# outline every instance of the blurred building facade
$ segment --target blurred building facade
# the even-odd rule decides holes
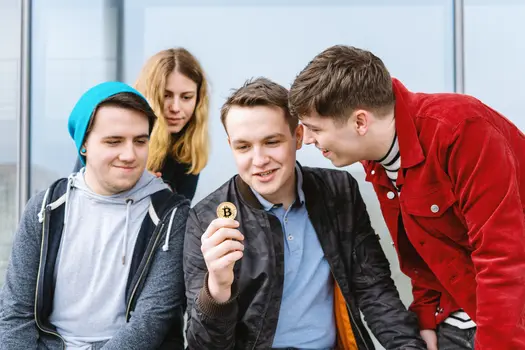
[[[211,124],[212,152],[210,162],[202,174],[194,202],[208,194],[236,172],[219,116],[219,108],[232,88],[238,87],[249,77],[266,76],[288,87],[295,76],[314,55],[332,44],[346,44],[369,49],[382,58],[392,74],[403,81],[410,90],[430,92],[458,92],[473,95],[503,113],[525,131],[525,115],[521,107],[525,92],[525,86],[521,82],[525,76],[525,41],[520,39],[525,30],[525,3],[521,0],[287,0],[220,0],[75,0],[0,0],[0,181],[0,286],[3,281],[4,271],[20,213],[28,197],[44,189],[55,179],[69,174],[75,161],[75,150],[67,132],[67,117],[80,94],[93,85],[106,80],[119,80],[132,84],[146,58],[161,49],[177,46],[187,47],[201,61],[211,85]],[[409,281],[399,271],[397,259],[371,186],[364,182],[363,170],[357,165],[346,168],[358,179],[375,228],[382,238],[383,247],[392,265],[393,276],[406,303],[411,301]],[[306,165],[332,167],[313,147],[304,147],[298,154],[299,161]],[[23,51],[24,37],[30,40]]]

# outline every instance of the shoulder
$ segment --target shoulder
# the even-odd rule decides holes
[[[468,120],[477,117],[484,120],[486,116],[493,117],[493,110],[474,97],[465,94],[449,93],[441,93],[429,94],[419,93],[414,95],[413,102],[413,113],[417,123],[420,123],[426,126],[430,124],[444,131],[452,132]]]
[[[214,191],[197,203],[190,211],[190,220],[193,224],[207,226],[212,220],[216,218],[216,210],[219,204],[226,201],[233,201],[232,196],[235,196],[235,181],[236,175],[231,178]]]
[[[357,181],[349,172],[345,170],[331,169],[325,168],[303,167],[303,174],[305,178],[312,182],[318,187],[336,193],[343,193],[357,186]]]
[[[215,190],[196,204],[191,210],[198,214],[203,214],[213,209],[210,208],[214,208],[219,204],[224,201],[226,201],[232,187],[234,183],[235,176],[228,180]]]
[[[171,212],[172,209],[176,209],[180,212],[184,212],[186,217],[189,210],[190,205],[190,201],[180,194],[175,193],[168,189],[166,189],[157,192],[151,195],[151,202],[153,207],[159,218],[163,217],[167,213]]]

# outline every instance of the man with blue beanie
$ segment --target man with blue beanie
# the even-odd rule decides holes
[[[117,82],[106,82],[91,88],[80,98],[69,117],[68,128],[84,166],[82,170],[56,182],[28,202],[15,237],[4,286],[0,292],[0,349],[91,349],[184,349],[183,316],[186,307],[182,266],[182,253],[185,225],[189,209],[189,201],[171,192],[167,185],[146,170],[149,136],[156,118],[146,99],[130,86]]]

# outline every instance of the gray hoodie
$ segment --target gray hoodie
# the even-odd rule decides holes
[[[126,286],[136,239],[151,202],[150,195],[158,191],[169,188],[160,180],[146,171],[132,190],[109,196],[101,196],[90,190],[84,180],[84,169],[70,178],[65,203],[64,227],[55,270],[55,291],[50,321],[65,340],[68,350],[89,350],[91,343],[108,340],[124,325],[126,308],[125,297]],[[89,319],[84,319],[84,315],[89,315]]]
[[[56,329],[61,338],[44,334],[35,322],[35,290],[38,272],[41,267],[42,228],[44,193],[40,193],[28,203],[16,236],[4,286],[0,293],[0,349],[63,349],[62,340],[69,349],[156,349],[162,343],[184,307],[184,285],[182,273],[182,249],[185,226],[189,205],[187,200],[179,201],[177,211],[172,211],[165,225],[161,226],[163,241],[156,246],[149,270],[130,319],[126,322],[126,298],[128,277],[138,233],[147,214],[152,216],[151,195],[168,187],[161,180],[146,172],[130,191],[111,196],[101,196],[94,193],[87,187],[82,172],[70,176],[66,193],[49,206],[54,207],[65,205],[64,224],[54,271],[54,291],[52,311],[48,320]]]

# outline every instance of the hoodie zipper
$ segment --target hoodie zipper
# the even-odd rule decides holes
[[[156,231],[156,236],[154,239],[154,243],[150,247],[149,251],[147,252],[148,256],[145,262],[142,267],[139,277],[136,282],[131,293],[126,310],[126,322],[128,322],[131,310],[131,306],[139,285],[143,278],[148,266],[150,262],[161,235],[163,229],[165,225],[166,218],[170,215],[173,209],[164,215],[160,225]],[[165,233],[169,235],[169,232]],[[150,242],[151,244],[151,239]]]
[[[50,214],[49,206],[46,206],[42,223],[42,236],[40,254],[39,264],[37,276],[35,295],[34,312],[35,318],[35,322],[37,326],[42,332],[53,335],[60,339],[62,343],[62,348],[65,350],[66,346],[65,340],[56,332],[49,330],[45,329],[43,325],[40,324],[38,314],[37,308],[38,302],[38,287],[40,282],[40,278],[42,267],[42,259],[44,247],[44,240],[47,240],[46,233],[46,222],[49,212]]]

